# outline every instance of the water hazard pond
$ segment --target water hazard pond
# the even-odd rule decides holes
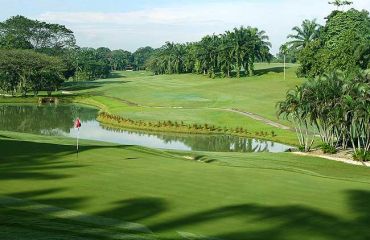
[[[59,136],[76,137],[77,131],[73,126],[73,121],[76,117],[80,117],[82,124],[80,131],[80,138],[83,139],[103,141],[127,145],[136,145],[154,148],[178,150],[206,151],[219,152],[283,152],[290,148],[290,146],[270,141],[251,139],[225,135],[204,135],[182,134],[162,133],[146,132],[126,130],[119,130],[104,126],[95,120],[99,110],[92,108],[84,107],[77,105],[44,105],[40,106],[34,105],[20,105],[0,105],[0,130],[29,133],[53,136]]]

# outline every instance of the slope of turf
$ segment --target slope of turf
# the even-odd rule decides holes
[[[256,75],[252,77],[234,78],[221,78],[211,79],[205,76],[193,74],[167,75],[153,76],[147,72],[115,72],[110,79],[66,84],[64,89],[82,97],[77,101],[97,106],[107,112],[127,118],[135,120],[152,121],[182,121],[187,124],[208,124],[220,127],[234,128],[241,127],[252,132],[262,131],[269,132],[274,131],[277,135],[277,139],[271,139],[291,144],[296,144],[295,134],[272,126],[239,113],[227,111],[227,109],[237,109],[241,111],[257,114],[267,119],[289,125],[288,122],[277,119],[275,106],[278,101],[283,99],[287,90],[301,83],[302,79],[298,79],[295,75],[296,65],[289,65],[286,79],[284,81],[282,64],[256,64]]]
[[[148,106],[181,107],[188,108],[200,108],[204,107],[215,108],[235,108],[255,113],[276,121],[276,112],[275,105],[277,101],[282,100],[285,95],[286,91],[302,81],[295,76],[296,65],[291,65],[287,70],[287,80],[283,79],[283,68],[278,64],[257,64],[257,73],[254,77],[232,78],[221,78],[211,79],[205,76],[193,74],[167,75],[152,76],[146,72],[117,72],[113,75],[113,79],[97,81],[95,83],[84,83],[67,87],[70,90],[77,90],[81,93],[93,93],[93,95],[100,95],[143,105]],[[158,114],[162,113],[159,108]],[[167,111],[163,114],[167,116]]]
[[[96,142],[83,141],[78,158],[75,152],[74,141],[70,139],[0,132],[0,239],[146,239],[197,239],[193,236],[206,236],[221,239],[355,239],[370,239],[368,228],[370,212],[368,201],[370,197],[370,169],[309,157],[300,157],[286,153],[282,154],[257,154],[173,152],[153,150],[131,146],[122,146]]]

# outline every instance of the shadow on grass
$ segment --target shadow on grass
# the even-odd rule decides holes
[[[77,168],[86,167],[87,165],[80,161],[76,161],[82,153],[93,149],[110,148],[124,148],[129,146],[109,146],[81,145],[79,149],[79,155],[77,155],[76,148],[74,145],[68,145],[23,141],[2,139],[0,142],[0,180],[10,179],[28,179],[51,180],[73,177],[68,170]],[[61,169],[65,169],[64,173],[57,172],[51,170],[59,170]],[[63,159],[61,158],[67,156],[67,158]]]
[[[132,81],[116,81],[104,80],[100,80],[98,81],[89,81],[71,82],[67,82],[63,84],[62,90],[69,91],[75,91],[86,90],[95,89],[103,86],[108,84],[121,83],[128,83]]]
[[[109,78],[126,78],[127,76],[122,74],[122,72],[111,72],[109,76]]]
[[[163,199],[151,197],[146,197],[144,198],[138,198],[130,199],[119,201],[113,203],[114,207],[113,209],[103,212],[99,213],[100,216],[112,217],[115,218],[122,219],[126,221],[135,222],[155,216],[163,212],[167,209],[167,205]]]
[[[230,232],[225,225],[225,234],[210,235],[216,239],[231,239],[235,240],[244,239],[264,240],[303,239],[320,239],[335,240],[340,239],[363,240],[370,239],[370,233],[369,229],[370,219],[370,208],[368,201],[370,198],[370,191],[351,190],[347,192],[348,200],[348,208],[353,212],[356,217],[352,219],[345,219],[329,213],[300,205],[274,206],[266,206],[259,204],[247,204],[228,206],[183,217],[169,222],[153,225],[150,227],[153,231],[158,232],[173,230],[179,230],[194,226],[208,224],[210,227],[215,222],[222,220],[226,223],[230,220],[236,218],[254,225],[260,225],[259,230],[247,230],[247,225],[245,230]]]
[[[142,220],[156,215],[165,210],[165,204],[159,199],[148,197],[129,199],[114,203],[116,206],[110,210],[91,215],[73,210],[87,203],[88,198],[82,197],[64,197],[54,198],[47,195],[63,192],[67,189],[56,188],[47,190],[23,192],[14,194],[4,197],[0,196],[0,239],[7,239],[100,239],[156,239],[151,231],[145,226],[131,221]]]
[[[302,205],[283,205],[271,206],[258,203],[230,205],[181,216],[175,216],[169,220],[155,221],[158,216],[169,211],[169,203],[164,195],[162,198],[148,196],[124,199],[114,202],[106,201],[109,206],[106,210],[89,215],[74,210],[86,207],[91,197],[75,197],[71,196],[59,197],[69,189],[58,187],[31,191],[16,192],[7,196],[0,196],[0,239],[129,239],[127,234],[132,234],[136,236],[148,236],[154,239],[185,239],[176,232],[195,232],[219,239],[241,240],[248,239],[260,240],[311,239],[320,239],[335,240],[342,239],[361,240],[370,239],[369,225],[370,221],[370,191],[358,190],[353,190],[345,192],[347,199],[347,207],[352,217],[346,218],[339,216],[334,213]],[[58,160],[59,156],[74,155],[74,150],[71,145],[61,145],[46,143],[36,143],[23,141],[1,140],[0,147],[0,180],[35,179],[48,181],[53,180],[57,187],[61,178],[72,177],[68,174],[53,173],[52,169],[60,169],[81,168],[87,166],[80,163]],[[116,146],[82,146],[81,153],[88,150],[98,148],[111,148]],[[202,233],[201,225],[211,229],[213,225],[215,232],[210,231]],[[152,222],[147,227],[134,223]],[[231,224],[238,221],[241,225],[236,228]],[[172,238],[155,237],[155,235],[164,236],[170,234]],[[149,229],[156,234],[151,233]]]
[[[0,135],[0,142],[1,140],[2,139],[13,139],[11,137],[3,135]]]
[[[348,208],[353,211],[354,219],[344,219],[333,214],[300,205],[268,206],[260,204],[247,204],[227,206],[186,216],[152,225],[148,228],[139,224],[128,227],[131,221],[142,222],[147,219],[152,218],[168,210],[166,202],[162,199],[148,197],[129,199],[114,203],[116,206],[109,210],[90,215],[74,215],[68,212],[63,215],[63,209],[56,209],[61,217],[56,217],[48,212],[22,210],[22,206],[18,207],[1,206],[0,211],[0,238],[5,239],[10,238],[15,239],[51,239],[56,237],[60,239],[70,239],[76,237],[80,239],[126,239],[127,235],[153,237],[152,239],[169,239],[173,240],[190,239],[229,239],[233,240],[250,239],[258,240],[309,239],[319,239],[336,240],[340,239],[365,240],[370,238],[370,232],[368,228],[370,221],[370,208],[368,202],[370,198],[370,192],[356,190],[347,192],[348,200]],[[14,194],[12,196],[25,198],[56,205],[61,204],[70,208],[75,208],[84,204],[87,199],[79,198],[67,198],[36,200],[41,196],[61,191],[57,189],[52,189],[41,192],[30,192]],[[215,232],[225,232],[220,234],[205,233],[209,238],[184,238],[177,233],[185,232],[205,224],[209,226],[215,226]],[[230,230],[234,226],[226,225],[235,219],[245,223],[245,227],[237,227],[241,230]],[[221,230],[215,223],[220,224],[220,220],[224,226]],[[164,235],[174,237],[154,237]],[[198,234],[200,230],[196,230]]]
[[[272,67],[270,68],[258,69],[254,71],[254,74],[258,76],[264,75],[270,73],[283,73],[284,71],[284,67]],[[288,69],[291,67],[286,67],[286,69]]]

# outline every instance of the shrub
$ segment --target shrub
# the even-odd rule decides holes
[[[334,147],[326,143],[325,143],[320,146],[321,150],[325,153],[333,154],[337,153],[337,149]]]
[[[302,145],[298,147],[298,150],[301,152],[306,152],[306,150],[305,146]]]
[[[358,149],[360,150],[356,150],[353,154],[353,156],[354,160],[359,161],[370,161],[370,151],[366,151],[365,149]]]

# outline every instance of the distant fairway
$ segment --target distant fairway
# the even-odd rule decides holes
[[[370,237],[369,230],[370,169],[321,159],[284,154],[261,153],[257,154],[170,152],[135,147],[83,141],[78,159],[74,151],[73,140],[69,139],[2,132],[0,148],[0,239],[198,239],[190,236],[206,236],[218,239],[277,239],[351,239],[364,240]]]
[[[252,132],[263,131],[269,132],[274,131],[279,136],[274,140],[292,144],[296,143],[294,132],[282,130],[238,113],[227,111],[229,109],[234,109],[259,115],[263,118],[289,126],[288,122],[276,119],[276,103],[284,98],[286,91],[301,83],[303,79],[298,79],[295,75],[296,65],[288,65],[286,81],[284,81],[282,64],[256,64],[256,75],[252,77],[232,78],[219,78],[211,79],[205,76],[193,74],[167,75],[153,76],[147,72],[115,72],[110,79],[89,82],[67,83],[64,90],[77,94],[81,97],[79,101],[97,106],[106,111],[127,118],[146,121],[173,121],[202,124],[213,124],[217,126],[234,128],[242,127]]]
[[[251,77],[235,78],[219,78],[211,79],[205,76],[193,74],[169,75],[164,75],[152,76],[147,72],[117,72],[113,74],[114,79],[101,80],[101,86],[97,80],[96,85],[87,83],[74,88],[72,86],[69,90],[79,89],[81,93],[93,93],[93,95],[102,95],[108,97],[124,100],[142,105],[153,106],[194,108],[208,107],[209,108],[235,108],[256,113],[276,121],[276,114],[275,105],[277,101],[284,99],[286,91],[302,81],[295,76],[296,65],[288,66],[287,73],[287,80],[283,80],[283,69],[280,64],[256,64],[256,76]],[[160,114],[161,110],[157,110]]]

